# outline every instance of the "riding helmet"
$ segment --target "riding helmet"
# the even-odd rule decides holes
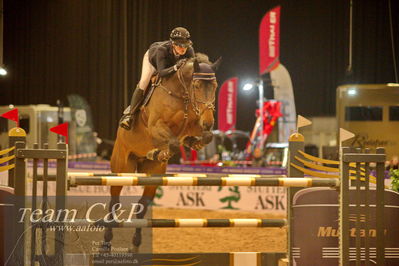
[[[170,40],[171,40],[173,44],[184,47],[188,47],[192,45],[192,41],[190,39],[190,34],[188,30],[182,27],[177,27],[173,29],[170,34]]]

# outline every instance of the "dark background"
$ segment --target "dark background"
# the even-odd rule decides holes
[[[293,82],[297,113],[307,116],[335,115],[335,90],[338,85],[349,83],[380,83],[395,82],[395,78],[390,30],[388,0],[354,0],[353,35],[353,72],[347,74],[349,38],[349,0],[283,0],[279,1],[265,0],[157,0],[4,0],[4,62],[9,74],[5,77],[0,77],[0,105],[50,104],[55,106],[57,98],[65,102],[68,94],[78,93],[88,100],[93,112],[95,129],[103,138],[114,138],[119,118],[139,78],[143,54],[152,42],[167,39],[171,29],[177,26],[184,26],[190,30],[196,51],[206,52],[212,60],[223,55],[224,62],[217,75],[220,86],[227,78],[237,76],[242,80],[257,78],[258,69],[258,30],[260,21],[267,11],[277,5],[281,5],[281,16],[280,61],[287,67]],[[237,129],[250,131],[255,121],[254,113],[257,95],[255,91],[248,95],[238,93],[238,116]],[[399,1],[391,0],[396,58],[399,62]]]

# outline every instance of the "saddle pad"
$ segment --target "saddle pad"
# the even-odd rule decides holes
[[[153,93],[156,87],[155,84],[152,84],[147,90],[145,94],[144,99],[142,103],[142,106],[146,106],[150,100]]]
[[[130,105],[123,111],[123,115],[126,115],[130,113],[130,110],[131,106]]]

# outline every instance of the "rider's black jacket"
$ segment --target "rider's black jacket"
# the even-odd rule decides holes
[[[175,72],[174,68],[173,66],[181,59],[189,58],[194,57],[195,53],[193,48],[189,47],[184,55],[179,56],[175,56],[173,52],[172,41],[164,41],[162,42],[156,42],[151,45],[149,49],[149,61],[155,68],[161,77],[168,75]]]

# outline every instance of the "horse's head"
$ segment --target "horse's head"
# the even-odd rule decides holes
[[[187,89],[188,94],[192,108],[198,117],[200,125],[204,131],[210,131],[213,126],[214,122],[215,98],[217,83],[215,73],[221,62],[220,57],[216,62],[212,64],[205,58],[199,56],[188,61],[181,70],[186,80],[190,80],[190,85]]]

